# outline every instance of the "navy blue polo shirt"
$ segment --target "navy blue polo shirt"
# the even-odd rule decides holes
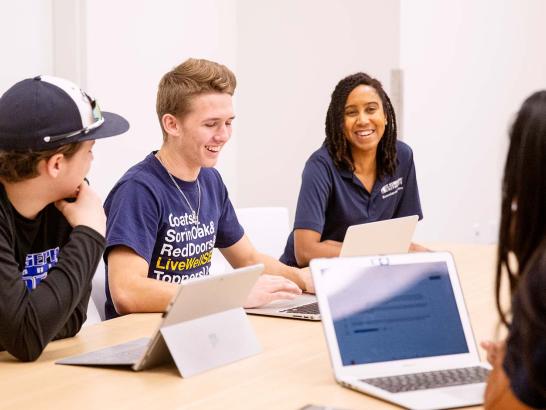
[[[343,241],[347,228],[353,225],[412,215],[417,215],[423,219],[419,196],[412,150],[407,144],[397,141],[398,164],[393,176],[387,176],[377,179],[370,193],[351,171],[336,167],[326,147],[322,147],[313,153],[306,163],[303,172],[294,225],[294,229],[308,229],[321,233],[321,241],[328,240]],[[293,266],[297,266],[294,249],[294,236],[293,231],[288,238],[284,253],[280,259],[283,263]]]

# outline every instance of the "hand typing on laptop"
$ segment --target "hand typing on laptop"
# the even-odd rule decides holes
[[[297,269],[299,268],[293,268],[299,280],[298,289],[299,293],[293,293],[287,294],[283,291],[274,292],[266,287],[262,291],[258,291],[259,281],[254,287],[251,293],[248,297],[245,306],[247,313],[261,315],[290,318],[312,320],[320,320],[320,316],[315,296],[308,293],[315,293],[314,282],[309,268]],[[256,299],[256,304],[250,304],[254,299]],[[276,276],[277,280],[282,279],[282,277]],[[301,288],[306,293],[302,294]],[[263,277],[268,275],[261,275]]]
[[[249,295],[245,303],[245,308],[251,308],[261,306],[277,300],[286,299],[293,299],[302,293],[301,289],[293,282],[281,276],[262,274],[259,278]]]

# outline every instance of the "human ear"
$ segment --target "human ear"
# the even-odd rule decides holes
[[[180,132],[180,128],[178,119],[173,115],[171,114],[164,114],[161,119],[162,124],[164,129],[167,134],[172,135],[178,135]]]
[[[39,165],[39,170],[41,174],[44,173],[54,178],[57,178],[61,171],[64,163],[65,158],[62,153],[54,154],[54,155],[47,159],[42,160]]]

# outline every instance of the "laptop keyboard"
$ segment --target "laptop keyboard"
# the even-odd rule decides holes
[[[318,304],[318,302],[312,302],[312,303],[301,305],[293,308],[282,310],[280,311],[283,313],[291,313],[312,314],[320,314]]]
[[[110,357],[114,360],[118,360],[121,362],[131,362],[136,363],[142,356],[146,350],[146,346],[138,346],[140,347],[127,348],[127,350],[120,350],[115,352],[111,352]]]
[[[397,393],[420,390],[444,387],[486,382],[485,381],[490,371],[482,367],[471,367],[467,368],[462,368],[428,372],[418,373],[396,376],[366,379],[361,380],[364,382],[393,393]]]

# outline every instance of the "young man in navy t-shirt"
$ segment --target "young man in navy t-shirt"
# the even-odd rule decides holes
[[[218,171],[213,168],[224,145],[231,137],[231,125],[234,118],[232,98],[236,83],[233,73],[225,67],[211,61],[190,59],[164,75],[159,85],[156,108],[163,132],[163,143],[159,151],[153,152],[127,172],[110,192],[105,204],[107,216],[107,248],[105,254],[107,265],[107,292],[106,313],[107,319],[126,313],[164,311],[177,289],[177,284],[186,279],[208,275],[213,248],[218,246],[231,265],[235,268],[263,262],[266,272],[277,276],[262,275],[246,301],[246,307],[257,306],[278,299],[291,298],[305,290],[313,291],[309,272],[287,266],[268,256],[258,253],[249,241],[237,219],[226,188]]]

